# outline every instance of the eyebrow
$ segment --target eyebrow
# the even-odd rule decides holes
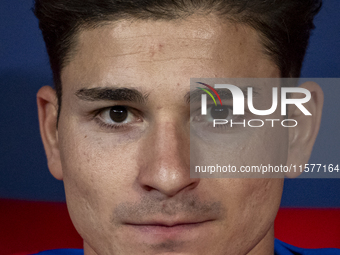
[[[96,87],[98,88],[94,88],[86,89],[88,88],[83,88],[77,91],[75,94],[79,99],[86,101],[123,101],[134,102],[142,104],[145,104],[148,98],[148,94],[144,94],[139,91],[135,89],[127,88],[101,87]]]
[[[100,87],[95,88],[89,88],[91,89],[83,88],[78,90],[75,94],[78,98],[84,101],[121,101],[134,102],[144,104],[147,102],[149,94],[144,94],[139,91],[135,89],[128,88]],[[197,89],[188,92],[184,97],[186,103],[200,102],[201,98],[201,95],[205,93],[205,92],[199,89]],[[232,94],[229,90],[223,89],[216,89],[217,92],[222,100],[229,100],[233,99]],[[241,89],[246,98],[247,96],[247,88],[241,88]],[[255,87],[253,90],[254,96],[259,95],[258,91]]]
[[[206,94],[205,92],[201,90],[196,88],[195,90],[188,92],[185,96],[185,101],[188,103],[193,103],[200,102],[201,100],[201,96],[202,94]],[[229,100],[233,99],[232,92],[231,94],[230,90],[224,89],[215,89],[219,96],[220,96],[221,100]],[[247,87],[243,87],[245,88],[240,88],[242,91],[246,99],[248,96]],[[253,95],[255,96],[259,95],[259,91],[257,88],[253,88]],[[215,96],[215,95],[213,92],[212,94]]]

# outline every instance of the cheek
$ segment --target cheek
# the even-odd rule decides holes
[[[250,137],[249,141],[243,149],[243,152],[240,151],[241,155],[243,155],[242,159],[242,163],[249,166],[253,166],[268,165],[276,166],[285,165],[287,160],[288,146],[288,135],[287,128],[279,127],[273,128],[269,127],[267,128],[262,128],[253,133]]]
[[[90,189],[99,192],[105,192],[104,197],[112,197],[114,190],[119,189],[123,182],[126,183],[133,177],[134,173],[131,169],[136,169],[135,162],[131,159],[136,158],[134,146],[116,146],[108,140],[101,138],[88,138],[73,137],[72,143],[64,142],[63,145],[64,148],[61,157],[65,183],[73,182],[75,188],[79,190],[86,189],[86,190]]]
[[[228,193],[228,201],[226,197],[226,202],[230,203],[229,215],[240,225],[239,229],[235,230],[239,232],[247,230],[250,238],[252,234],[259,236],[258,232],[264,235],[269,229],[273,223],[280,204],[284,180],[276,178],[263,178],[224,179],[219,180],[224,188],[227,195]],[[251,166],[270,165],[274,166],[286,164],[288,143],[288,134],[286,129],[280,128],[271,128],[267,129],[259,129],[251,135],[247,136],[247,140],[242,143],[232,151],[229,158],[232,163],[237,166]],[[254,231],[249,231],[250,228]]]
[[[286,128],[278,127],[247,128],[239,127],[237,129],[225,134],[215,134],[209,136],[208,131],[204,138],[208,138],[202,143],[203,138],[198,139],[193,135],[191,136],[190,151],[190,162],[193,176],[198,177],[202,176],[205,177],[223,178],[236,177],[243,177],[247,178],[251,177],[251,173],[241,173],[245,168],[249,169],[257,169],[262,166],[278,166],[285,165],[287,161],[288,145],[288,133]],[[200,168],[210,166],[218,166],[228,169],[234,167],[236,175],[232,172],[217,170],[211,174],[206,170],[209,173],[196,173],[196,167],[199,166]],[[260,178],[265,178],[262,176],[256,176]]]
[[[235,212],[234,212],[237,216],[238,220],[243,221],[247,223],[245,227],[248,232],[251,228],[253,234],[258,236],[263,235],[269,230],[273,223],[280,205],[282,192],[283,188],[283,179],[245,179],[240,187],[244,188],[237,191],[243,196],[243,199],[238,198],[238,208],[235,208]]]
[[[283,186],[283,179],[271,179],[236,179],[232,191],[235,195],[232,196],[232,202],[238,206],[233,207],[238,217],[249,220],[257,218],[261,223],[263,220],[274,219],[278,208],[280,203],[282,190]],[[267,217],[271,215],[274,217]],[[241,214],[239,216],[237,212]]]
[[[136,161],[131,160],[137,158],[137,144],[116,145],[109,136],[105,139],[103,134],[97,135],[92,133],[88,133],[84,130],[76,132],[71,132],[78,129],[68,128],[59,132],[65,132],[60,135],[63,139],[60,140],[61,152],[61,157],[68,208],[70,213],[71,218],[76,228],[85,240],[93,238],[87,238],[88,233],[98,230],[97,236],[103,240],[112,237],[112,224],[110,224],[110,217],[116,205],[124,201],[130,201],[135,199],[131,189],[138,173],[138,166]]]
[[[226,208],[227,208],[225,216],[226,219],[221,226],[221,233],[226,233],[224,229],[228,229],[226,241],[234,244],[233,247],[254,247],[268,234],[272,227],[279,207],[283,186],[283,179],[218,179],[215,186],[220,190],[219,194],[223,194],[220,198]],[[244,254],[248,253],[244,250]]]
[[[258,215],[269,214],[273,213],[275,218],[275,212],[278,208],[280,203],[284,180],[276,178],[258,179],[260,178],[221,178],[219,179],[207,179],[206,182],[215,182],[213,186],[215,191],[220,190],[217,194],[220,196],[220,200],[224,202],[227,216],[233,218],[240,218],[246,219],[250,217],[257,217]]]

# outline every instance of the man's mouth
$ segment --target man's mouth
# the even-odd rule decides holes
[[[182,226],[190,226],[190,225],[194,226],[200,224],[202,224],[213,220],[203,220],[201,221],[177,221],[173,222],[169,221],[170,222],[160,221],[154,221],[138,223],[126,223],[126,225],[129,225],[139,227],[147,226],[162,227],[168,228]]]
[[[202,240],[209,239],[220,227],[222,206],[219,202],[208,202],[202,201],[194,195],[190,197],[182,198],[182,200],[173,200],[160,203],[157,201],[146,198],[139,204],[123,204],[117,207],[112,218],[114,223],[121,226],[120,233],[128,239],[134,238],[137,243],[142,243],[154,245],[166,242],[185,242],[190,243]]]
[[[153,235],[162,236],[165,238],[174,238],[177,236],[188,234],[189,231],[193,231],[198,230],[205,226],[209,225],[213,220],[208,220],[190,221],[149,221],[138,223],[128,223],[124,224],[141,233],[147,235]]]

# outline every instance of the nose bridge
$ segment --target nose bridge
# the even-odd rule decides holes
[[[156,126],[153,136],[154,135],[153,141],[155,146],[154,148],[156,152],[158,164],[165,166],[169,164],[173,167],[184,167],[186,158],[186,153],[190,154],[189,153],[189,140],[186,140],[186,134],[184,134],[184,128],[181,127],[172,122],[164,122]]]
[[[186,134],[185,128],[171,121],[163,121],[163,122],[155,124],[150,133],[147,140],[148,146],[146,146],[142,153],[143,161],[144,163],[139,170],[138,182],[145,191],[155,190],[167,196],[173,196],[187,187],[194,188],[197,183],[197,179],[190,179],[190,147],[189,134]]]

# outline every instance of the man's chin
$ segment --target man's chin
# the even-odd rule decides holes
[[[218,225],[216,221],[205,221],[205,222],[186,224],[179,224],[172,226],[168,226],[152,224],[147,225],[139,224],[125,224],[119,227],[119,230],[115,236],[114,245],[113,249],[117,251],[117,254],[127,255],[134,254],[134,255],[145,254],[151,255],[156,254],[189,254],[195,255],[206,254],[210,249],[211,253],[217,247],[211,247],[216,237]],[[85,255],[97,253],[90,253],[90,246],[84,245]],[[103,247],[98,247],[99,250],[103,249]]]

